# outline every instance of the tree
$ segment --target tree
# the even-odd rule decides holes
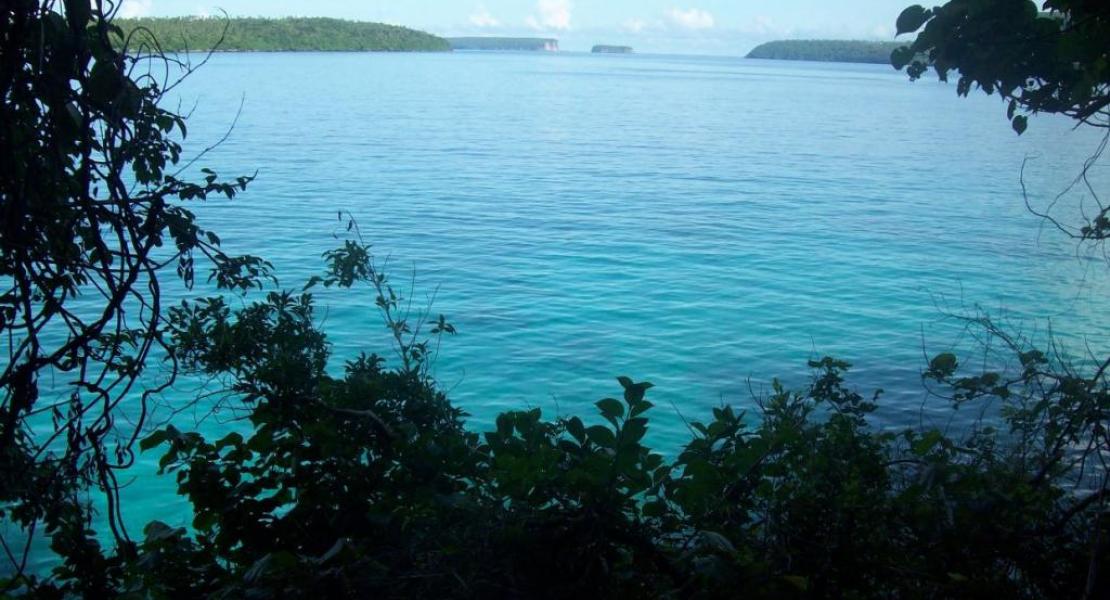
[[[1032,0],[953,0],[929,10],[917,4],[904,10],[897,19],[897,35],[918,32],[914,42],[893,51],[890,60],[896,69],[906,69],[911,79],[917,80],[931,67],[944,82],[952,71],[958,72],[957,93],[965,97],[975,86],[989,95],[996,92],[1009,102],[1006,115],[1019,135],[1027,128],[1027,115],[1041,112],[1062,114],[1088,125],[1110,128],[1110,4],[1093,0],[1046,0],[1040,11]]]
[[[11,0],[0,9],[0,261],[0,344],[4,345],[0,379],[0,517],[18,525],[29,540],[41,527],[51,537],[54,550],[76,567],[97,573],[101,556],[79,493],[93,485],[107,494],[107,522],[124,555],[132,545],[121,518],[115,473],[133,464],[133,448],[146,419],[148,398],[173,382],[175,369],[164,338],[163,279],[172,271],[191,288],[198,269],[212,268],[208,279],[222,289],[249,289],[269,276],[269,265],[258,257],[225,255],[215,234],[202,228],[186,205],[215,196],[231,198],[248,186],[251,176],[224,182],[209,170],[198,184],[183,178],[196,159],[184,162],[180,141],[186,134],[185,118],[159,107],[160,100],[193,70],[189,62],[163,55],[141,31],[126,36],[110,22],[118,3],[95,0]],[[171,358],[170,377],[153,383],[142,378],[148,362],[155,356]],[[27,545],[14,548],[4,539],[6,571],[19,574],[25,570]],[[99,580],[90,577],[88,592],[98,589]]]
[[[1062,232],[1076,239],[1099,242],[1110,239],[1110,208],[1103,205],[1088,176],[1110,141],[1110,3],[1093,0],[1046,0],[1040,10],[1031,0],[953,0],[929,10],[917,4],[904,9],[896,21],[898,35],[917,32],[915,41],[892,52],[891,63],[896,69],[906,69],[911,80],[917,80],[931,67],[942,81],[947,81],[951,72],[958,72],[957,93],[966,97],[975,87],[990,95],[996,92],[1008,102],[1006,115],[1020,136],[1028,127],[1028,116],[1039,113],[1067,115],[1081,125],[1108,129],[1101,143],[1074,180],[1046,209],[1036,209],[1026,195],[1026,204],[1033,213],[1048,220]],[[1093,212],[1083,211],[1078,223],[1070,224],[1049,214],[1060,198],[1077,188],[1091,196],[1097,206]]]

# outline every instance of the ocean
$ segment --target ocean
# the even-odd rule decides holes
[[[596,415],[592,402],[620,392],[617,375],[655,383],[649,443],[670,454],[690,438],[684,421],[704,419],[721,403],[749,410],[775,377],[794,387],[808,382],[807,360],[829,355],[854,363],[848,381],[866,395],[884,389],[876,422],[891,427],[922,422],[956,427],[975,411],[955,414],[921,385],[927,357],[954,350],[973,369],[986,361],[982,344],[959,317],[988,314],[1007,328],[1044,344],[1052,336],[1077,358],[1110,350],[1107,334],[1108,262],[1028,212],[1023,196],[1022,171],[1030,204],[1044,208],[1070,184],[1101,137],[1062,118],[1035,116],[1024,136],[1014,135],[998,97],[957,98],[955,86],[928,79],[913,83],[889,67],[678,56],[460,52],[447,54],[218,54],[173,93],[189,118],[188,155],[216,146],[196,163],[226,176],[257,174],[257,180],[233,202],[213,201],[197,208],[204,225],[219,234],[228,253],[252,252],[273,261],[282,287],[297,290],[324,266],[320,255],[349,235],[336,214],[349,214],[415,308],[445,314],[459,333],[444,340],[432,369],[438,382],[481,432],[500,411],[539,407],[548,415]],[[389,341],[368,289],[319,292],[320,322],[332,341],[335,372],[361,351],[390,355]],[[134,534],[151,518],[183,526],[192,520],[186,503],[174,496],[172,477],[155,477],[156,451],[132,469],[124,495]],[[203,405],[177,422],[213,435],[244,426],[229,414],[209,415]],[[1078,191],[1063,196],[1052,213],[1072,217],[1089,198]],[[179,404],[197,396],[196,382],[184,382],[163,399]],[[1096,189],[1109,190],[1104,166],[1091,172]],[[188,295],[172,285],[168,293],[176,301]]]

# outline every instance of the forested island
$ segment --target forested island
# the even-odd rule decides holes
[[[126,38],[131,38],[128,48],[135,50],[138,44],[150,39],[156,39],[161,50],[168,52],[205,51],[216,49],[223,51],[371,51],[394,52],[442,52],[452,50],[447,40],[428,33],[404,27],[372,22],[360,22],[329,18],[252,18],[174,17],[168,18],[119,19],[114,22],[122,29]],[[140,32],[139,37],[132,38],[135,32]]]
[[[748,53],[747,58],[787,60],[881,64],[889,64],[891,53],[905,44],[901,42],[886,42],[847,40],[781,40],[761,44]]]
[[[592,53],[628,54],[633,53],[633,48],[628,46],[602,45],[595,45],[592,49]]]
[[[486,37],[485,37],[455,37],[446,39],[453,50],[504,51],[548,51],[553,52],[559,50],[559,43],[557,39],[549,38]]]

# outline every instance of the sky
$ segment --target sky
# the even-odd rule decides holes
[[[742,54],[759,43],[773,39],[810,38],[891,40],[894,35],[894,23],[900,11],[915,0],[454,0],[122,0],[121,16],[148,16],[217,15],[223,11],[232,16],[319,16],[392,23],[444,35],[498,35],[558,37],[564,50],[585,50],[595,44],[629,45],[644,53]]]

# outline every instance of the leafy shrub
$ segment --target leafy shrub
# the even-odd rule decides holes
[[[847,363],[829,358],[809,363],[815,377],[807,388],[793,392],[776,383],[753,416],[720,406],[709,423],[690,423],[692,439],[672,461],[645,446],[652,406],[646,396],[652,385],[619,377],[623,397],[599,400],[595,419],[544,419],[539,409],[503,413],[482,437],[464,428],[464,414],[450,404],[428,375],[428,344],[453,331],[441,316],[424,336],[416,325],[430,320],[398,311],[406,303],[374,265],[368,247],[351,243],[328,256],[329,273],[310,282],[349,287],[368,282],[398,346],[400,367],[391,368],[376,354],[349,361],[340,377],[327,374],[327,338],[315,328],[311,293],[275,293],[234,313],[218,298],[186,304],[171,312],[173,345],[186,368],[228,379],[236,401],[249,408],[249,430],[214,440],[167,426],[141,441],[144,450],[162,450],[161,467],[195,508],[191,532],[152,522],[137,558],[106,574],[104,585],[118,593],[172,597],[364,597],[732,597],[873,598],[1079,597],[1105,583],[1105,473],[1083,463],[1105,450],[1106,387],[1101,369],[1084,380],[1032,350],[1020,354],[1021,370],[1009,379],[990,373],[962,378],[955,356],[939,355],[923,377],[951,394],[955,403],[1002,401],[1005,430],[979,425],[960,440],[935,429],[884,431],[868,423],[880,396],[865,397],[846,386]],[[80,592],[82,573],[62,567],[41,593]],[[1075,490],[1097,470],[1095,491]]]

